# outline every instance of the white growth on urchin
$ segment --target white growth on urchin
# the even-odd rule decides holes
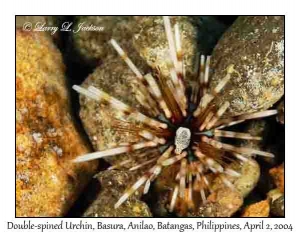
[[[181,127],[177,129],[175,139],[175,153],[177,154],[181,154],[181,152],[189,146],[191,137],[191,132],[188,128],[182,127]]]

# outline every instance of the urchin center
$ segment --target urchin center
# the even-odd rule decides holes
[[[185,149],[189,146],[191,138],[191,133],[190,129],[183,127],[179,127],[176,132],[175,141],[175,153],[178,154],[179,154]]]

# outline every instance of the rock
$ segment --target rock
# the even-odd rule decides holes
[[[211,68],[212,72],[211,78],[210,89],[212,90],[226,74],[226,70],[230,65],[234,65],[234,69],[231,80],[226,87],[226,91],[223,91],[219,98],[220,102],[230,101],[230,106],[227,113],[231,115],[236,115],[268,109],[280,99],[284,93],[284,18],[280,16],[242,16],[235,21],[228,31],[225,32],[213,51]]]
[[[285,206],[284,195],[281,195],[280,197],[271,202],[271,210],[270,210],[272,215],[282,217],[286,216],[285,215]]]
[[[246,124],[246,131],[252,135],[263,137],[261,141],[253,140],[241,141],[241,146],[247,147],[268,152],[273,153],[274,157],[255,156],[255,158],[259,159],[263,165],[262,169],[262,173],[267,173],[261,175],[265,175],[269,176],[268,171],[269,168],[276,165],[276,164],[281,163],[284,159],[284,128],[277,124],[275,120],[275,116],[270,118],[253,120]],[[276,137],[273,136],[276,135]]]
[[[275,216],[284,217],[285,213],[285,212],[284,208],[285,210],[284,194],[277,188],[278,189],[274,189],[268,192],[267,196],[269,200],[271,208],[270,210],[271,214]]]
[[[64,18],[61,16],[16,16],[16,28],[23,29],[30,29],[28,28],[23,28],[24,24],[26,23],[30,23],[32,27],[32,29],[36,28],[37,29],[41,29],[44,27],[54,27],[58,26],[58,22],[62,20]],[[52,32],[50,31],[49,31],[50,33]]]
[[[46,23],[47,21],[47,17],[45,16],[16,16],[16,28],[18,28],[22,29],[24,25],[24,23],[27,23],[28,22],[34,25],[37,23]]]
[[[242,163],[238,161],[234,162],[229,165],[229,168],[239,173],[241,176],[237,177],[226,175],[225,176],[234,186],[236,190],[241,196],[242,200],[248,196],[253,190],[256,186],[259,180],[261,174],[259,165],[256,160],[252,158],[248,158],[248,161]],[[247,125],[247,132],[253,135],[258,136],[262,136],[265,130],[266,122],[262,121],[256,121]],[[228,187],[224,183],[220,177],[217,177],[213,180],[211,190],[212,188],[213,193],[223,188]],[[261,149],[261,142],[246,140],[239,145],[251,148]]]
[[[16,16],[16,28],[19,28],[20,30],[27,31],[44,31],[53,38],[55,42],[60,42],[60,38],[59,34],[60,30],[62,27],[61,26],[64,20],[64,16]]]
[[[206,203],[198,208],[198,210],[193,212],[189,212],[188,215],[190,217],[229,217],[231,216],[242,206],[243,202],[243,198],[239,192],[226,187],[217,190],[208,196],[207,203]]]
[[[277,164],[282,162],[282,158],[284,161],[284,136],[280,125],[278,125],[274,119],[266,119],[264,120],[256,120],[252,121],[246,125],[247,131],[252,135],[261,136],[262,140],[260,141],[250,140],[242,142],[241,145],[242,146],[251,148],[270,152],[274,154],[274,158],[264,157],[260,156],[256,156],[257,161],[259,161],[260,169],[258,180],[258,184],[255,184],[256,189],[256,193],[261,195],[259,199],[260,200],[265,197],[265,194],[270,190],[274,188],[273,178],[270,176],[269,169],[273,166]],[[271,135],[277,135],[275,137]]]
[[[207,54],[215,44],[224,29],[223,25],[222,25],[210,17],[203,17],[202,19],[195,17],[194,18],[186,16],[174,16],[170,17],[172,26],[173,28],[175,23],[178,23],[180,31],[182,46],[182,50],[184,54],[184,60],[186,76],[189,79],[193,78],[195,69],[196,54]],[[134,46],[141,56],[147,63],[151,67],[155,68],[158,66],[163,76],[169,76],[169,71],[167,58],[169,57],[169,49],[164,27],[163,18],[160,16],[150,16],[146,17],[137,17],[137,24],[139,28],[139,32],[134,35],[133,42]],[[219,30],[209,31],[211,25],[215,28],[219,28]]]
[[[108,106],[104,107],[95,101],[81,95],[80,100],[81,109],[80,110],[80,117],[83,123],[85,129],[96,151],[104,150],[114,146],[116,144],[127,142],[134,142],[137,138],[130,133],[120,132],[116,130],[113,118],[118,119],[123,119],[119,112],[116,111]],[[106,60],[104,64],[97,68],[84,82],[81,86],[86,87],[92,85],[108,93],[112,96],[134,108],[135,108],[144,113],[145,111],[138,102],[135,97],[136,88],[132,88],[132,79],[135,78],[134,74],[120,58],[111,58]],[[119,162],[135,156],[135,152],[129,154],[125,154],[104,158],[113,165]],[[139,123],[125,117],[125,118],[132,122]],[[128,166],[134,164],[130,163]]]
[[[275,189],[273,189],[267,193],[267,196],[270,201],[273,202],[277,199],[282,196],[282,192],[277,188]]]
[[[231,181],[234,185],[242,194],[244,198],[248,196],[252,190],[256,187],[261,190],[264,194],[269,191],[272,186],[271,178],[268,172],[268,168],[264,167],[264,166],[269,164],[270,160],[274,161],[273,158],[268,158],[257,156],[255,157],[262,162],[262,160],[266,160],[268,163],[260,164],[253,158],[249,160],[249,162],[242,165],[239,163],[235,163],[229,166],[241,174],[241,177],[233,177],[227,176],[227,179]],[[243,147],[252,148],[258,150],[266,151],[270,151],[269,140],[269,135],[271,135],[269,129],[271,128],[269,123],[265,120],[256,120],[248,123],[245,127],[246,128],[245,132],[249,133],[255,136],[259,136],[264,139],[260,141],[252,140],[247,140],[241,141],[239,145]],[[217,181],[219,185],[223,183],[218,178],[215,182]],[[263,199],[261,196],[259,200]],[[277,156],[276,152],[274,156]]]
[[[239,177],[234,177],[227,175],[226,176],[226,177],[235,187],[238,192],[245,198],[255,187],[259,179],[260,175],[260,169],[259,165],[255,160],[251,159],[249,159],[249,161],[242,164],[238,163],[234,163],[229,166],[229,168],[230,168],[237,172],[241,174],[241,176]],[[225,185],[219,177],[217,177],[213,182],[212,190],[216,190],[220,188],[221,187],[225,187]]]
[[[141,59],[145,59],[149,66],[159,64],[165,74],[166,64],[165,56],[168,48],[164,30],[162,17],[157,16],[81,16],[76,18],[76,23],[73,29],[77,30],[82,27],[91,25],[99,27],[103,27],[103,31],[89,31],[81,30],[71,36],[77,51],[83,57],[85,61],[94,66],[110,57],[116,56],[116,53],[107,42],[113,37],[127,52],[131,58],[141,55]],[[172,18],[179,22],[182,32],[183,43],[182,45],[185,50],[185,59],[191,68],[195,66],[191,63],[195,60],[195,48],[203,53],[209,53],[221,35],[225,30],[225,26],[212,17],[195,17],[177,16]]]
[[[136,194],[132,196],[124,203],[117,209],[114,208],[115,203],[116,203],[123,193],[132,183],[136,181],[136,174],[131,172],[119,171],[103,171],[97,175],[98,178],[101,184],[102,188],[97,198],[82,216],[87,217],[151,217],[152,215],[147,205],[143,202],[139,200],[140,194]]]
[[[258,164],[255,160],[252,159],[243,164],[235,163],[229,166],[232,170],[233,169],[242,175],[239,177],[225,176],[235,186],[236,190],[229,189],[223,182],[220,177],[216,177],[212,182],[210,197],[218,197],[222,203],[220,205],[219,200],[202,205],[202,201],[195,191],[193,194],[194,204],[197,210],[188,210],[188,206],[178,198],[178,204],[176,204],[175,211],[178,216],[190,216],[221,217],[230,216],[236,212],[242,204],[239,205],[240,202],[243,203],[243,199],[254,189],[260,176],[260,168]],[[175,178],[176,174],[175,172],[179,169],[173,166],[164,170],[154,183],[156,199],[155,206],[160,209],[159,213],[166,214],[162,216],[167,216],[168,208],[171,198],[171,192],[169,192],[176,182]],[[226,211],[226,200],[222,200],[225,191],[229,198],[232,198],[233,206],[230,206]],[[207,174],[207,179],[211,180],[213,176]],[[196,207],[200,205],[200,208]]]
[[[90,178],[94,173],[97,167],[97,161],[79,164],[72,163],[72,159],[79,155],[90,152],[88,144],[81,138],[72,117],[64,73],[65,69],[60,53],[45,33],[25,32],[17,29],[16,34],[16,157],[16,216],[28,217],[45,216],[64,216]]]
[[[164,26],[163,19],[161,16],[149,16],[147,17],[140,17],[138,20],[138,24],[140,29],[138,33],[134,35],[133,42],[136,49],[144,60],[154,69],[159,66],[162,76],[169,76],[169,69],[167,64],[169,56],[169,48]],[[195,57],[197,53],[197,33],[196,28],[191,22],[190,18],[185,16],[177,16],[175,17],[171,17],[172,23],[172,27],[174,27],[175,22],[179,24],[179,26],[181,33],[182,48],[183,48],[185,59],[185,65],[186,73],[190,75],[193,71]]]
[[[236,179],[233,183],[236,188],[242,195],[244,197],[248,196],[248,195],[255,187],[259,179],[260,175],[260,168],[258,163],[254,160],[250,160],[250,161],[245,163],[241,166],[239,166],[241,170],[237,170],[242,174],[238,179]]]
[[[260,120],[253,120],[247,123],[245,131],[250,134],[253,135],[257,136],[262,137],[262,140],[261,141],[257,140],[247,140],[241,141],[241,146],[252,148],[259,150],[262,150],[265,145],[266,133],[267,132],[269,131],[270,126],[267,121],[268,120],[262,119],[258,119]]]
[[[117,187],[121,193],[119,194],[123,194],[123,193],[127,188],[132,186],[138,179],[139,175],[139,171],[131,171],[111,170],[106,170],[100,172],[93,177],[97,178],[100,183],[102,187],[111,187],[109,186]],[[137,190],[134,195],[136,198],[140,198],[142,195],[142,191],[138,190]]]
[[[285,114],[284,109],[285,103],[284,105],[284,100],[280,102],[277,108],[279,112],[278,113],[277,119],[279,123],[280,122],[282,124],[284,124],[284,120]]]
[[[276,185],[279,190],[283,193],[284,193],[284,164],[281,164],[280,166],[273,168],[270,170],[270,175],[273,177],[275,185]]]
[[[270,207],[269,202],[268,200],[264,200],[257,203],[252,204],[246,207],[242,215],[242,217],[268,217],[270,212]]]
[[[94,66],[101,61],[106,59],[109,56],[118,56],[114,50],[108,43],[109,40],[113,38],[117,40],[120,45],[125,49],[131,48],[131,39],[133,35],[137,28],[135,21],[133,16],[80,16],[76,18],[76,23],[73,28],[76,33],[72,34],[73,43],[77,51],[84,59],[87,62]],[[100,29],[98,30],[84,30],[84,27],[90,27],[89,26],[97,27]],[[99,30],[102,28],[103,26],[103,30]],[[133,52],[131,50],[127,52]]]

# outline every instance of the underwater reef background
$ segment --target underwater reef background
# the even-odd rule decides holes
[[[163,76],[170,76],[165,55],[168,48],[161,17],[157,16],[16,16],[16,215],[22,217],[46,216],[89,217],[284,217],[284,153],[285,149],[284,118],[284,16],[179,16],[171,17],[181,28],[186,76],[193,76],[194,72],[195,55],[203,54],[212,55],[210,88],[214,88],[225,75],[226,68],[233,63],[237,73],[229,84],[230,91],[222,92],[218,101],[231,103],[227,115],[232,116],[270,109],[278,109],[278,116],[250,121],[230,128],[237,131],[246,131],[253,135],[262,137],[263,141],[253,141],[239,140],[237,144],[273,153],[275,158],[254,157],[242,164],[233,163],[230,167],[242,175],[229,179],[236,189],[228,189],[218,177],[212,181],[212,191],[207,198],[207,202],[191,210],[179,202],[175,207],[175,212],[169,212],[169,204],[171,196],[169,190],[175,179],[171,169],[166,168],[155,181],[146,196],[141,189],[136,192],[122,205],[117,209],[113,207],[125,190],[142,174],[140,170],[129,171],[125,169],[107,170],[109,166],[117,166],[121,161],[132,158],[130,153],[82,163],[72,163],[73,159],[80,155],[109,148],[110,144],[122,142],[123,138],[111,129],[111,117],[115,112],[81,96],[71,89],[73,85],[100,87],[108,93],[133,107],[148,113],[134,98],[134,91],[129,81],[132,73],[111,46],[109,40],[114,37],[141,71],[146,74],[154,67],[160,67],[160,71]],[[58,31],[53,34],[49,32],[25,31],[23,26],[27,21],[35,25],[42,22],[46,26],[62,28],[65,22],[71,23],[71,29],[78,29],[79,25],[93,25],[103,27],[103,31]],[[191,79],[186,81],[191,88],[195,80]]]

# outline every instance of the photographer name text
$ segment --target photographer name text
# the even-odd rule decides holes
[[[52,35],[53,35],[59,31],[64,32],[70,32],[77,33],[83,31],[89,31],[100,32],[104,31],[104,27],[86,23],[87,22],[83,22],[73,26],[73,22],[65,22],[61,24],[61,27],[47,25],[45,22],[38,22],[34,23],[30,22],[25,22],[23,25],[23,31],[27,31],[44,32],[48,32]]]

